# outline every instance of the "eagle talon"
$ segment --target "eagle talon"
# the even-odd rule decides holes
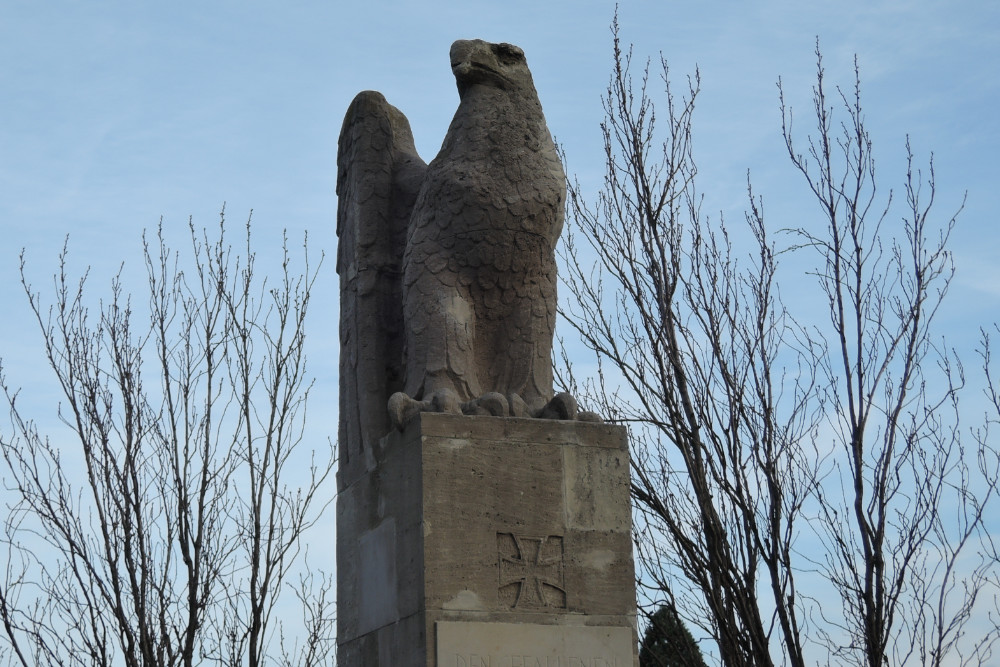
[[[457,393],[449,389],[442,389],[434,392],[429,399],[421,401],[412,398],[404,392],[396,392],[390,398],[387,406],[391,425],[401,432],[418,414],[425,412],[463,414],[463,406],[460,402]]]
[[[577,401],[572,395],[567,392],[562,392],[555,395],[535,416],[542,419],[565,420],[575,420],[577,416],[578,410]]]
[[[397,392],[391,395],[387,405],[390,422],[393,427],[400,431],[421,412],[424,411],[425,403],[420,401],[416,401],[403,392]]]
[[[491,416],[506,417],[510,415],[510,411],[508,401],[502,394],[495,392],[490,392],[480,397],[462,404],[462,412],[467,415],[484,415]]]

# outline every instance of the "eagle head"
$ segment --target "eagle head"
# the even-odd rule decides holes
[[[506,43],[492,43],[478,40],[458,40],[451,46],[450,55],[452,69],[461,97],[471,86],[482,85],[508,90],[523,88],[526,84],[534,89],[523,51],[517,46]]]

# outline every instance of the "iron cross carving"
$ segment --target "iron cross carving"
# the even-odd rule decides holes
[[[559,536],[533,537],[519,536],[511,533],[497,533],[499,576],[499,597],[502,604],[511,608],[566,607],[566,592],[564,586],[563,538]]]

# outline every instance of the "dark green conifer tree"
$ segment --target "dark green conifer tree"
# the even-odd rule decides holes
[[[660,606],[651,618],[641,645],[639,657],[640,667],[707,667],[697,643],[682,621],[674,607],[666,604]]]

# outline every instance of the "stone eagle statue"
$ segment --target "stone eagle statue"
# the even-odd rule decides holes
[[[567,393],[553,397],[551,352],[556,313],[556,271],[554,248],[563,224],[566,187],[564,173],[521,48],[512,45],[462,39],[451,46],[450,58],[461,100],[438,155],[428,166],[417,154],[407,118],[375,91],[360,92],[349,107],[338,142],[338,271],[341,283],[340,441],[361,447],[424,411],[570,419],[597,419],[592,413],[577,414],[575,401]]]

